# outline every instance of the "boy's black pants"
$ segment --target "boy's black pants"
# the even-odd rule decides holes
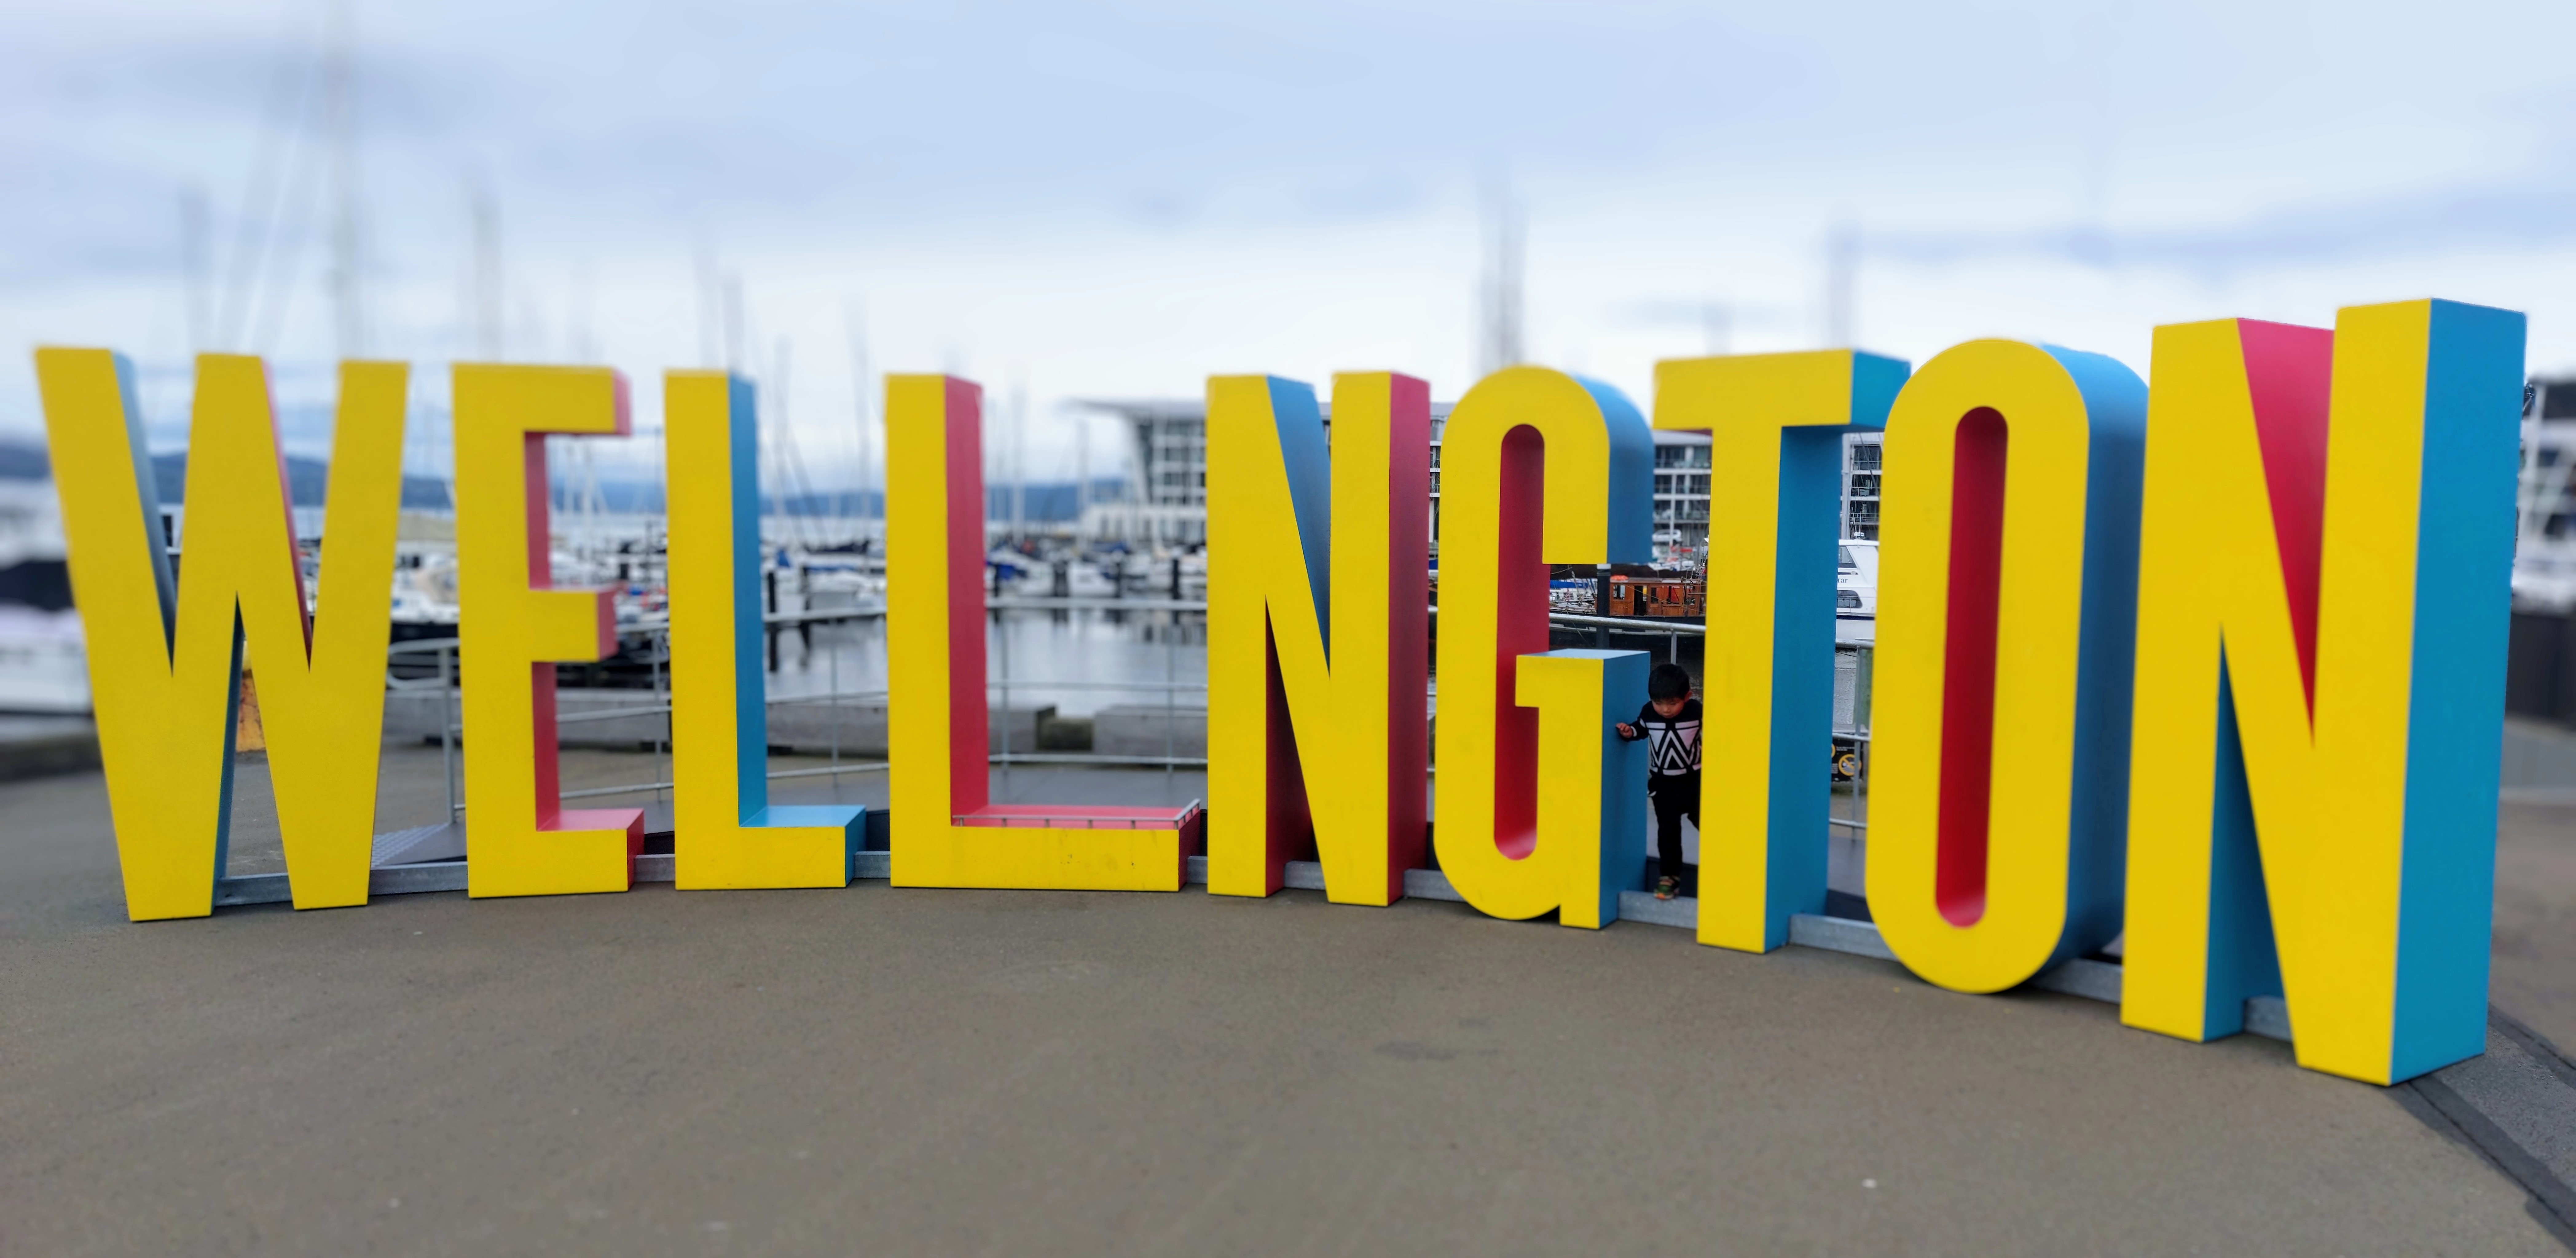
[[[1648,790],[1656,813],[1660,876],[1682,879],[1684,866],[1683,820],[1686,815],[1695,827],[1699,824],[1701,775],[1695,771],[1687,774],[1670,775],[1658,774],[1648,777]]]

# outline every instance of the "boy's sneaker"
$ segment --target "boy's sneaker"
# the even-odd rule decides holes
[[[1654,894],[1657,900],[1672,900],[1678,896],[1680,888],[1679,879],[1667,876],[1658,879]]]

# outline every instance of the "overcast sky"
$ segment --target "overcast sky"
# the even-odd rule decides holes
[[[1602,377],[1646,403],[1657,358],[1823,344],[1830,239],[1839,222],[1857,234],[1856,340],[1918,362],[1966,337],[2007,334],[2115,354],[2143,373],[2153,324],[2234,314],[2326,325],[2339,304],[2437,295],[2528,310],[2534,370],[2576,368],[2576,85],[2564,69],[2576,8],[2564,3],[1786,4],[1207,2],[607,5],[354,0],[356,165],[367,352],[415,362],[422,415],[443,404],[445,362],[475,354],[470,186],[487,187],[499,226],[506,358],[612,363],[634,378],[640,430],[659,429],[661,372],[725,352],[700,277],[740,285],[744,367],[789,414],[818,481],[847,477],[856,445],[857,358],[878,371],[955,370],[1028,407],[1032,476],[1063,472],[1074,448],[1065,398],[1197,395],[1209,373],[1404,369],[1450,399],[1472,381],[1485,190],[1502,186],[1526,213],[1530,358]],[[11,5],[0,30],[0,437],[40,431],[28,348],[40,343],[112,345],[139,360],[157,442],[182,442],[188,354],[205,347],[269,354],[296,446],[318,449],[336,349],[328,277],[333,213],[320,84],[327,0]],[[190,288],[185,203],[204,205],[205,280]],[[415,415],[425,469],[444,430]],[[1112,471],[1106,429],[1096,430],[1095,470]]]

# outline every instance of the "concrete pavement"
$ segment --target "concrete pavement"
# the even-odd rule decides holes
[[[2200,1047],[2121,1029],[2110,1006],[2042,993],[1970,998],[1929,989],[1889,963],[1795,948],[1759,959],[1700,947],[1681,931],[1625,923],[1600,933],[1486,920],[1458,905],[1345,908],[1296,891],[1260,903],[1203,896],[925,891],[671,892],[473,903],[456,894],[386,898],[363,910],[232,909],[209,921],[125,923],[97,777],[0,785],[0,1249],[10,1253],[621,1253],[1485,1252],[2547,1254],[2564,1252],[2512,1182],[2390,1092],[2295,1070],[2285,1044],[2248,1038]],[[386,793],[389,825],[436,819],[436,781],[415,771]],[[589,772],[628,774],[649,757],[568,764],[567,787]],[[245,816],[236,873],[259,860],[256,816]]]
[[[2500,817],[2492,989],[2492,1000],[2564,1048],[2576,1045],[2576,799],[2560,805],[2506,803]]]

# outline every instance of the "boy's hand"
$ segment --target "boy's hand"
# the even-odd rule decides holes
[[[1614,729],[1623,738],[1633,740],[1637,735],[1633,726],[1627,723],[1614,723]]]

